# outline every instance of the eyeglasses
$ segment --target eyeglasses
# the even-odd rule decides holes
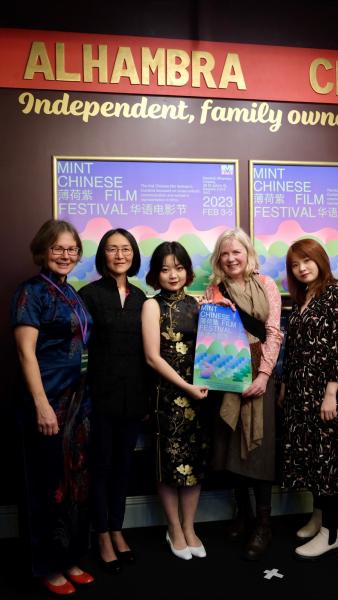
[[[61,246],[54,246],[50,248],[52,254],[56,256],[60,256],[67,252],[69,256],[76,256],[79,254],[80,248],[78,247],[73,247],[65,248]]]
[[[121,252],[123,256],[130,256],[132,252],[132,248],[128,247],[123,247],[109,246],[105,248],[105,251],[109,254],[113,255],[114,256]]]

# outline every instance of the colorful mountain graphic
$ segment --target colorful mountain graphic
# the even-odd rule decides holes
[[[189,289],[193,293],[203,293],[209,282],[211,271],[209,259],[217,238],[227,227],[222,225],[203,231],[196,229],[189,219],[181,218],[172,221],[165,231],[157,231],[153,228],[145,225],[139,225],[129,229],[139,244],[141,255],[141,267],[137,276],[133,277],[131,281],[150,295],[154,291],[145,285],[145,276],[148,270],[150,257],[157,246],[164,241],[178,241],[184,246],[191,257],[193,263],[195,278]],[[87,223],[85,228],[80,232],[80,236],[83,241],[84,253],[81,261],[73,272],[70,281],[77,290],[87,283],[98,278],[94,263],[97,246],[104,233],[116,226],[105,218],[93,218]]]

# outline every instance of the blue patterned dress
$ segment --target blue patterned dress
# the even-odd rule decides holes
[[[46,436],[38,432],[34,402],[22,378],[18,395],[19,438],[21,465],[23,469],[22,486],[19,503],[19,512],[21,532],[31,559],[32,575],[37,576],[46,576],[70,567],[87,551],[89,535],[88,484],[88,455],[90,403],[85,382],[85,370],[81,365],[81,359],[89,334],[92,319],[74,289],[67,283],[61,283],[56,275],[47,270],[21,284],[15,293],[12,304],[12,324],[14,328],[23,324],[39,330],[36,347],[36,354],[46,395],[57,416],[60,431],[58,435]],[[87,322],[87,331],[84,337],[82,331]]]

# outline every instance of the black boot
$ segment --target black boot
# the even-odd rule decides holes
[[[252,561],[259,560],[267,549],[272,539],[272,534],[270,520],[271,507],[257,507],[257,513],[256,524],[245,548],[243,556],[244,559]]]
[[[226,530],[226,535],[229,540],[236,541],[242,539],[249,532],[252,527],[253,519],[253,514],[248,489],[235,489],[235,496],[237,504],[237,511],[235,517],[228,526]]]

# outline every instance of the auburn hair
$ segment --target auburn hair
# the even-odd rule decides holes
[[[326,252],[321,244],[315,240],[310,238],[304,238],[293,243],[288,250],[286,257],[286,269],[287,273],[288,289],[292,299],[299,305],[304,304],[306,298],[307,284],[297,280],[292,271],[292,264],[295,258],[308,258],[312,260],[316,263],[318,270],[318,277],[313,286],[314,296],[317,297],[321,295],[330,284],[337,283],[332,273],[329,258]]]
[[[77,258],[79,261],[83,252],[82,242],[76,229],[72,224],[66,221],[57,219],[49,219],[43,224],[35,235],[30,244],[30,249],[32,254],[33,260],[36,265],[45,267],[47,263],[47,258],[48,250],[56,241],[61,234],[68,233],[72,235],[79,250]]]

